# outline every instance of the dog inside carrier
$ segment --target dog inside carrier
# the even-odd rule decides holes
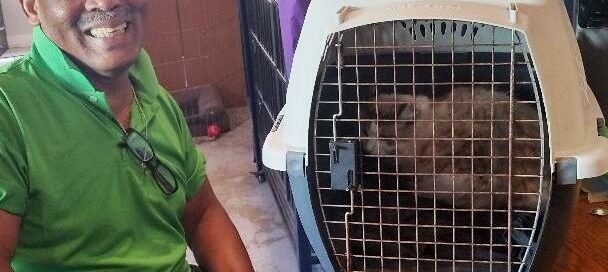
[[[545,89],[555,85],[542,71],[549,61],[534,51],[539,43],[526,28],[516,25],[520,6],[502,0],[486,6],[488,13],[503,11],[504,24],[483,20],[484,14],[465,20],[464,15],[454,16],[455,11],[480,7],[476,1],[455,1],[451,4],[434,1],[385,1],[386,6],[341,7],[338,17],[339,28],[327,32],[316,67],[304,78],[315,81],[307,86],[309,97],[290,104],[291,89],[298,77],[298,53],[305,54],[307,50],[297,51],[283,120],[278,122],[266,141],[266,154],[272,156],[272,149],[285,153],[285,162],[303,225],[326,271],[542,271],[542,262],[550,262],[564,231],[577,177],[584,176],[578,154],[557,156],[554,131],[557,121],[548,115],[556,113],[555,102],[562,93]],[[591,138],[600,142],[595,125],[602,118],[595,101],[590,121],[580,123],[580,130],[595,133]],[[306,137],[300,147],[290,135],[297,122],[307,122]],[[308,16],[315,16],[315,9],[324,6],[313,2]],[[429,13],[429,17],[409,15],[416,11]],[[291,117],[298,111],[309,110],[303,117]],[[307,109],[292,104],[302,105],[302,101],[311,101]],[[278,149],[272,141],[283,142]],[[569,110],[584,110],[578,105]],[[579,94],[588,95],[584,87]],[[555,12],[550,4],[545,9]]]

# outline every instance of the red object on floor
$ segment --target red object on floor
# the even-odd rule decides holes
[[[211,124],[207,126],[207,136],[211,138],[215,138],[219,136],[221,133],[221,129],[219,125],[215,124]]]

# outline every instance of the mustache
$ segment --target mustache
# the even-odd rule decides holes
[[[85,29],[93,27],[98,24],[109,21],[130,21],[133,17],[134,13],[132,9],[127,6],[121,6],[109,11],[105,11],[97,10],[84,13],[80,17],[77,22],[77,26],[81,29]]]

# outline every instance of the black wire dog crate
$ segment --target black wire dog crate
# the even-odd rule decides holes
[[[285,102],[287,83],[285,72],[278,8],[278,3],[274,0],[240,0],[241,14],[242,38],[247,81],[247,91],[253,124],[255,157],[257,168],[257,175],[260,182],[269,182],[292,238],[298,250],[301,271],[310,271],[311,261],[311,249],[299,223],[290,190],[289,181],[286,173],[268,168],[262,164],[262,147],[266,138],[267,132],[271,130]]]

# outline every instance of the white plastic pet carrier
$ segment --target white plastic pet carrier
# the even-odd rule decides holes
[[[595,99],[587,85],[575,37],[562,0],[455,0],[451,1],[365,0],[312,0],[294,60],[286,104],[265,142],[263,156],[264,164],[273,169],[288,171],[293,195],[305,231],[324,269],[331,271],[544,271],[550,268],[564,237],[577,180],[608,173],[608,141],[597,134],[605,121]]]

